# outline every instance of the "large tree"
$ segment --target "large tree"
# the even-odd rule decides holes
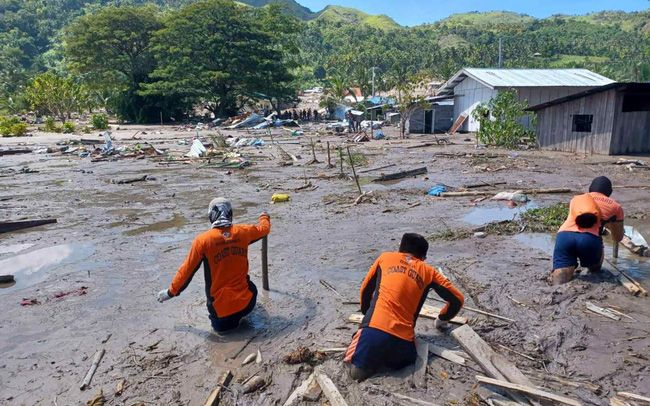
[[[88,83],[96,85],[103,92],[109,94],[112,107],[125,119],[136,121],[150,121],[159,117],[160,110],[168,107],[165,100],[142,96],[138,93],[142,84],[150,81],[149,76],[156,66],[152,51],[152,38],[155,32],[163,27],[158,10],[155,6],[110,6],[104,7],[95,12],[78,18],[65,29],[65,55],[73,72],[83,75]]]
[[[263,29],[266,23],[251,9],[227,0],[205,0],[185,7],[177,12],[169,14],[165,22],[165,27],[157,33],[154,39],[154,49],[158,66],[151,76],[156,81],[146,84],[143,94],[154,95],[171,95],[184,99],[187,103],[200,104],[218,116],[232,115],[250,100],[261,97],[260,93],[265,92],[278,99],[289,90],[286,85],[291,79],[284,61],[283,40]]]

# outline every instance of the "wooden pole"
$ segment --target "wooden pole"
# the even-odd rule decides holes
[[[612,254],[613,258],[618,258],[619,250],[619,242],[615,241],[614,241],[613,245],[613,249]]]
[[[349,147],[347,147],[348,156],[350,160],[350,165],[353,173],[354,179],[359,191],[360,195],[364,194],[361,188],[360,185],[353,162],[352,156]]]
[[[262,264],[262,275],[263,289],[267,291],[271,290],[269,289],[268,271],[268,236],[264,236],[262,240],[261,256]]]
[[[334,167],[331,162],[330,146],[330,142],[328,140],[327,143],[327,160],[328,164],[327,166],[328,168],[332,168]]]
[[[93,359],[92,364],[90,368],[84,378],[82,383],[80,387],[81,390],[85,390],[89,386],[92,379],[105,353],[105,351],[103,348],[97,351]]]
[[[340,147],[338,147],[340,159],[340,174],[342,178],[344,176],[343,167],[343,155],[342,148]]]

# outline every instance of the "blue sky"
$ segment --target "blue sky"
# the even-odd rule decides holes
[[[650,8],[650,1],[646,0],[350,0],[346,1],[334,0],[296,0],[301,4],[309,8],[313,11],[319,11],[327,5],[333,4],[356,8],[371,14],[387,14],[402,25],[413,25],[440,20],[451,14],[472,11],[481,11],[504,10],[527,14],[537,17],[547,17],[554,14],[584,14],[597,11],[610,10],[638,11]]]

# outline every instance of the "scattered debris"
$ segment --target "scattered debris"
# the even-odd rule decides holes
[[[347,406],[348,404],[340,393],[335,385],[329,377],[323,373],[319,371],[315,371],[315,377],[323,392],[329,401],[331,406]]]
[[[249,380],[243,385],[242,390],[243,394],[254,392],[258,390],[263,387],[266,383],[266,382],[263,377],[257,376],[255,376]]]
[[[190,151],[184,156],[191,158],[198,158],[203,156],[206,154],[207,150],[199,139],[194,139],[194,140],[190,148]]]
[[[111,183],[118,184],[127,184],[144,181],[150,180],[150,179],[148,175],[142,175],[142,176],[127,178],[122,179],[118,180],[112,180]]]
[[[413,177],[418,175],[427,174],[427,167],[422,167],[411,170],[405,171],[384,175],[378,178],[373,180],[373,182],[379,182],[395,180],[401,179],[409,177]]]
[[[33,152],[31,149],[25,148],[19,148],[15,149],[0,149],[0,156],[8,155],[25,154]]]
[[[90,368],[84,378],[80,387],[81,390],[85,390],[89,386],[94,375],[106,351],[102,348],[96,353],[94,357]]]
[[[261,351],[258,349],[256,354],[255,363],[257,364],[261,364],[263,360],[262,357]]]
[[[272,195],[271,202],[273,203],[277,203],[288,202],[290,199],[290,195],[281,193],[276,193]]]
[[[306,347],[302,346],[296,349],[288,354],[283,358],[284,362],[291,365],[296,364],[308,363],[312,365],[323,362],[327,358],[327,354],[323,352],[319,351],[313,351]]]
[[[532,386],[533,385],[527,385],[517,384],[498,379],[494,379],[478,375],[476,377],[478,382],[494,386],[526,395],[537,399],[554,402],[555,403],[564,404],[572,406],[582,406],[582,403],[572,399],[545,391]]]
[[[251,353],[242,361],[241,365],[244,366],[256,360],[257,353]]]
[[[451,350],[435,345],[429,343],[429,351],[434,354],[442,358],[460,365],[465,365],[465,359],[457,354]]]
[[[491,198],[491,200],[504,200],[524,203],[529,201],[528,196],[520,190],[513,192],[500,192]]]
[[[623,398],[635,401],[643,402],[647,404],[650,404],[650,397],[647,397],[627,392],[617,392],[617,396],[619,396]]]
[[[41,303],[35,298],[23,298],[21,302],[20,303],[21,306],[29,306],[34,305],[38,305]]]
[[[429,189],[427,192],[427,195],[432,196],[441,196],[441,194],[447,191],[446,185],[438,184]]]
[[[225,388],[227,388],[231,381],[233,376],[230,370],[228,370],[220,377],[217,383],[217,387],[211,392],[203,406],[217,406],[219,403],[221,391]]]
[[[86,406],[101,406],[105,405],[106,400],[104,396],[103,391],[104,390],[100,389],[99,393],[95,395],[92,399],[86,402]]]
[[[429,402],[428,402],[408,396],[404,395],[394,392],[390,392],[390,394],[398,399],[406,401],[416,405],[423,406],[437,406],[439,405]]]
[[[283,406],[290,406],[301,401],[304,396],[311,390],[313,384],[316,383],[315,374],[312,372],[307,379],[306,379],[291,393],[287,399],[283,404]]]
[[[57,293],[53,296],[54,298],[59,299],[72,295],[75,296],[79,296],[86,295],[87,293],[88,287],[84,286],[80,286],[82,287],[69,291],[66,291]]]
[[[620,317],[613,312],[611,310],[600,307],[596,305],[591,302],[587,301],[585,305],[588,310],[592,312],[614,320],[619,321]]]
[[[41,220],[29,220],[10,222],[0,222],[0,233],[5,233],[24,229],[28,228],[57,223],[57,219],[45,219]]]
[[[118,397],[123,393],[126,383],[126,378],[125,380],[124,378],[119,381],[118,381],[115,392],[115,396],[119,396]]]

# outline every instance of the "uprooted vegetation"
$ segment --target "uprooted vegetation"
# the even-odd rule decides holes
[[[519,215],[518,219],[492,222],[476,228],[470,229],[465,228],[453,229],[448,228],[433,234],[427,238],[431,241],[453,241],[465,239],[471,237],[474,232],[481,232],[487,235],[512,235],[524,232],[549,233],[557,231],[568,215],[568,205],[564,203],[558,203],[551,206],[527,210]]]

